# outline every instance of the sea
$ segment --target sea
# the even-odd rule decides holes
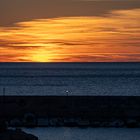
[[[140,63],[119,63],[114,63],[0,63],[0,95],[16,95],[20,96],[26,95],[30,96],[37,95],[42,96],[53,95],[58,96],[62,95],[67,96],[125,96],[140,96]],[[21,128],[26,132],[38,136],[40,140],[93,140],[136,140],[140,139],[140,128],[93,128],[65,127],[44,127],[42,128]]]
[[[33,134],[37,136],[38,136],[39,140],[139,140],[140,138],[140,128],[79,128],[73,127],[75,128],[63,127],[58,128],[54,127],[49,127],[51,128],[32,128],[34,129],[27,128],[23,128],[24,131],[28,133]]]
[[[99,96],[106,95],[116,96],[120,95],[125,96],[140,96],[140,63],[115,63],[0,63],[0,94],[11,95],[26,95],[30,96],[35,95],[40,95],[44,96],[49,95],[54,95],[75,96],[73,95],[80,96],[90,96],[95,95]]]

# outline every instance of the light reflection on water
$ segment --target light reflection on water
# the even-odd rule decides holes
[[[46,128],[23,128],[23,129],[25,132],[33,134],[39,137],[39,140],[136,140],[140,139],[140,128],[80,128],[76,127],[72,128],[66,127],[50,127]]]

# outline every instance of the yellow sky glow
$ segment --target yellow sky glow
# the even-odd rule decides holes
[[[0,27],[0,61],[3,62],[9,61],[16,62],[30,61],[33,62],[77,62],[96,62],[129,61],[140,61],[140,9],[135,9],[131,10],[125,10],[113,11],[105,16],[103,17],[64,17],[48,19],[38,19],[31,21],[22,22],[16,23],[15,27]]]

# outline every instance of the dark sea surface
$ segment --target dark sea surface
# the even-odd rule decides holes
[[[134,95],[132,96],[140,95],[140,63],[0,63],[0,94],[3,94],[3,89],[5,89],[5,94],[8,95],[64,95],[68,96],[73,95],[129,95]]]
[[[50,128],[33,128],[35,129],[26,128],[22,129],[28,133],[31,133],[39,137],[39,140],[139,140],[140,138],[140,128],[105,128],[82,128],[74,127],[76,128],[62,127],[56,127],[58,128],[52,127],[48,127]]]

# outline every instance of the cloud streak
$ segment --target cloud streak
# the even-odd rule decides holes
[[[0,25],[3,26],[13,26],[15,23],[23,21],[30,21],[36,19],[59,18],[57,17],[70,17],[89,16],[103,16],[109,12],[113,10],[125,10],[129,9],[129,10],[133,9],[140,8],[140,1],[138,0],[90,0],[92,1],[84,0],[83,1],[77,0],[12,0],[12,3],[11,0],[0,0]]]
[[[140,24],[140,9],[135,9],[131,10],[121,10],[113,11],[109,13],[102,17],[95,16],[89,17],[65,17],[49,19],[39,19],[33,20],[26,22],[19,22],[13,27],[0,27],[0,61],[25,61],[42,62],[63,61],[67,62],[71,61],[86,62],[111,61],[140,61]]]

